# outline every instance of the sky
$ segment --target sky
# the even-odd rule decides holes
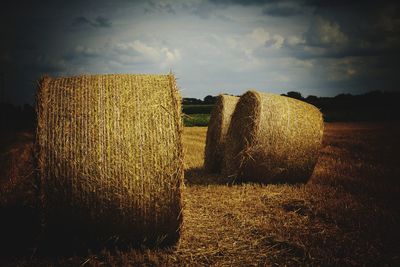
[[[182,96],[200,98],[221,93],[239,95],[250,89],[276,93],[299,91],[302,95],[333,96],[342,93],[360,94],[374,90],[392,91],[399,90],[400,78],[398,65],[400,61],[400,5],[394,1],[367,1],[263,0],[206,0],[166,1],[148,0],[139,1],[121,0],[71,1],[49,0],[27,1],[12,1],[8,8],[2,8],[0,12],[0,87],[2,100],[20,104],[34,102],[37,81],[42,75],[61,76],[102,73],[167,73],[171,71],[175,74]]]

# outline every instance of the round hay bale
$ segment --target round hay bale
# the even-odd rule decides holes
[[[323,131],[323,120],[321,112],[314,106],[298,100],[278,95],[253,91],[247,91],[240,99],[233,114],[227,136],[224,161],[223,174],[236,181],[249,181],[265,183],[283,182],[285,183],[304,182],[311,176],[318,157],[318,152],[322,141]]]
[[[226,136],[229,126],[233,112],[240,97],[231,96],[227,95],[219,95],[217,98],[216,103],[211,113],[210,120],[207,131],[205,151],[204,167],[207,171],[212,172],[220,172],[221,170],[222,160],[224,152],[224,148]]]
[[[40,84],[37,99],[38,122],[37,133],[37,154],[41,184],[41,194],[43,210],[43,220],[49,232],[88,233],[89,237],[105,240],[111,237],[121,240],[126,240],[133,244],[164,245],[174,244],[178,239],[182,220],[181,185],[183,178],[183,164],[181,112],[180,99],[173,75],[89,75],[61,78],[43,78]]]

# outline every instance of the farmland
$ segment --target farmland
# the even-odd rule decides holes
[[[15,241],[20,239],[19,250],[2,254],[0,265],[5,266],[63,265],[67,266],[132,265],[157,266],[175,265],[182,266],[203,266],[296,265],[376,265],[400,265],[400,179],[400,158],[397,153],[400,149],[400,127],[397,122],[380,123],[327,123],[319,159],[310,181],[306,184],[293,185],[279,184],[262,185],[248,183],[231,185],[229,181],[218,175],[205,173],[202,168],[206,131],[207,127],[187,127],[184,131],[185,165],[185,186],[183,190],[184,207],[183,211],[184,221],[181,238],[176,247],[165,249],[152,249],[112,248],[80,254],[70,253],[49,256],[34,241],[36,205],[30,189],[32,165],[30,157],[32,148],[33,135],[28,133],[17,135],[7,140],[8,147],[2,150],[1,202],[2,221],[13,212],[3,213],[16,203],[23,202],[21,211],[23,220],[16,223],[13,228],[2,226],[1,231],[7,232],[7,237]],[[2,246],[8,247],[10,241],[2,238]]]
[[[202,104],[200,105],[183,105],[183,113],[185,114],[183,117],[183,124],[188,127],[197,126],[207,126],[209,122],[210,118],[210,114],[212,109],[215,105],[208,105]]]
[[[209,122],[210,118],[210,114],[193,114],[187,115],[185,114],[184,118],[183,116],[183,121],[184,125],[188,127],[197,126],[207,126]]]

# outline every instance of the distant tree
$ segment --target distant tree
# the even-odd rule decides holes
[[[365,96],[374,97],[379,97],[383,95],[383,92],[379,90],[374,90],[376,91],[371,91],[364,94]]]
[[[318,97],[314,95],[309,95],[309,97],[308,95],[306,99],[310,101],[313,101],[318,100]]]
[[[200,99],[194,98],[183,98],[182,103],[182,104],[187,105],[201,104],[204,102]]]
[[[295,91],[291,91],[286,94],[288,97],[289,97],[302,100],[303,98],[301,94],[301,93]]]
[[[307,96],[306,100],[312,102],[314,102],[318,100],[318,97],[314,95],[311,95]]]
[[[215,96],[207,95],[208,96],[204,97],[204,101],[203,99],[204,104],[215,104],[216,100],[216,97]]]

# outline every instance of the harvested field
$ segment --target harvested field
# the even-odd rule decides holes
[[[180,242],[176,247],[164,250],[108,249],[79,256],[50,256],[28,248],[25,253],[14,259],[1,258],[0,265],[7,266],[63,265],[68,266],[130,265],[155,266],[202,266],[206,265],[219,266],[323,265],[350,266],[360,265],[381,266],[385,265],[396,266],[400,265],[400,207],[400,159],[397,154],[400,148],[400,126],[396,123],[327,123],[325,127],[325,133],[319,159],[312,177],[306,185],[261,185],[248,183],[230,186],[224,183],[216,183],[215,177],[202,170],[206,132],[207,128],[201,127],[185,128],[183,139],[186,152],[185,167],[186,184],[183,193],[184,208],[183,213],[184,220]]]

